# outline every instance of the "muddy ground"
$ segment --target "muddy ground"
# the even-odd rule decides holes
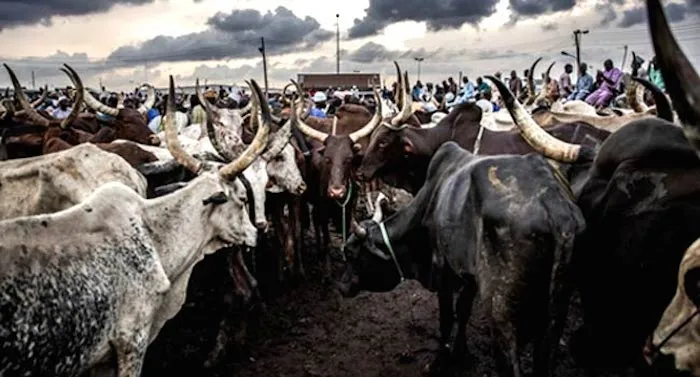
[[[207,258],[196,267],[191,280],[186,304],[178,315],[168,323],[148,351],[144,376],[158,376],[174,373],[185,373],[198,376],[242,376],[319,377],[323,376],[356,377],[423,376],[422,371],[433,356],[438,344],[438,310],[436,294],[427,291],[414,281],[405,282],[391,292],[380,294],[363,293],[353,299],[343,299],[324,278],[314,261],[307,261],[307,279],[297,282],[287,282],[280,286],[261,283],[262,303],[245,306],[230,294],[232,284],[226,272],[226,254],[220,252]],[[468,330],[472,363],[462,367],[459,376],[495,376],[487,324],[477,302]],[[566,347],[569,340],[571,325],[580,322],[580,313],[575,305],[570,315],[568,329],[561,344],[556,376],[584,377],[585,373],[574,366]],[[272,255],[277,246],[270,240],[268,252]],[[604,374],[605,377],[624,376],[628,374]],[[333,244],[338,246],[341,241],[334,237]],[[525,366],[529,367],[529,357],[525,357]],[[219,344],[222,352],[213,352]]]

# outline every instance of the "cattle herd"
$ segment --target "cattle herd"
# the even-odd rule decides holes
[[[145,114],[155,103],[155,90],[150,85],[143,105],[110,107],[85,90],[79,74],[66,64],[61,69],[75,85],[72,112],[60,121],[34,108],[10,66],[5,65],[15,93],[0,102],[0,376],[71,376],[100,373],[139,377],[147,349],[164,325],[183,308],[193,267],[206,256],[224,248],[231,256],[230,268],[237,294],[247,300],[256,294],[258,281],[249,268],[264,232],[273,231],[280,242],[276,279],[305,276],[304,257],[310,252],[304,234],[312,222],[321,268],[331,276],[330,222],[342,238],[342,271],[327,282],[349,299],[362,291],[388,292],[407,279],[415,279],[438,296],[440,347],[427,372],[448,376],[467,351],[467,323],[475,303],[488,315],[498,376],[523,376],[524,348],[531,343],[534,376],[551,376],[573,296],[577,292],[584,315],[568,347],[577,365],[591,375],[624,365],[641,375],[700,375],[700,78],[673,37],[659,0],[646,0],[651,37],[669,96],[645,80],[635,78],[628,93],[630,107],[601,112],[579,101],[543,103],[535,92],[522,105],[499,79],[486,76],[498,89],[508,112],[484,113],[475,103],[460,104],[436,123],[425,124],[413,113],[408,76],[396,63],[398,89],[393,100],[384,100],[375,89],[375,106],[343,104],[331,120],[309,116],[310,104],[298,82],[281,111],[273,111],[258,84],[250,79],[251,103],[241,109],[222,108],[208,101],[196,85],[196,93],[207,114],[203,124],[182,124],[177,111],[175,83],[170,79],[162,133],[148,129]],[[385,193],[403,189],[413,196],[405,205],[397,205],[392,194],[377,193],[377,186]],[[640,98],[645,88],[653,94],[656,106],[647,107]],[[358,218],[358,201],[365,201],[372,218]],[[394,204],[391,216],[383,215]]]

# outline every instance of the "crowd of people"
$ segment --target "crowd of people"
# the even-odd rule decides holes
[[[644,59],[634,54],[630,73],[625,74],[609,59],[604,61],[602,70],[597,70],[595,78],[590,74],[586,63],[580,63],[578,78],[574,84],[572,79],[573,65],[568,63],[557,79],[542,76],[544,97],[551,103],[561,99],[565,101],[582,100],[599,109],[611,106],[616,98],[623,96],[625,83],[630,75],[645,78],[661,89],[666,90],[655,56],[644,66]],[[439,84],[416,82],[411,91],[413,100],[423,112],[432,113],[438,110],[448,111],[459,104],[472,102],[481,107],[484,112],[497,112],[504,106],[494,85],[480,76],[473,81],[465,75],[459,84],[451,76]],[[325,91],[311,91],[307,94],[314,105],[309,115],[321,118],[332,116],[337,108],[346,103],[364,104],[373,107],[373,98],[369,96],[362,97],[357,87],[353,86],[347,90],[340,88],[329,88]],[[220,107],[233,109],[243,107],[249,102],[249,95],[241,88],[220,86],[218,90],[204,86],[204,98]],[[55,89],[47,94],[44,101],[36,109],[45,111],[57,119],[63,119],[70,114],[74,89],[68,87]],[[136,107],[145,101],[146,93],[140,88],[135,88],[133,92],[112,93],[101,86],[101,93],[94,93],[102,103],[112,107]],[[178,93],[178,112],[186,114],[188,123],[200,123],[206,121],[206,113],[197,96]],[[530,72],[526,68],[521,78],[514,69],[504,81],[516,97],[523,102],[529,95],[527,76]],[[155,132],[162,131],[162,119],[168,94],[157,93],[155,105],[147,112],[149,127]],[[281,93],[269,95],[269,101],[273,111],[282,108]],[[394,82],[391,89],[382,88],[382,97],[392,102],[398,85]],[[493,75],[503,81],[501,71]],[[97,113],[98,117],[109,118],[108,115]]]
[[[588,72],[588,67],[587,63],[581,63],[577,80],[574,85],[571,75],[574,69],[573,64],[566,64],[563,73],[556,79],[551,79],[543,75],[544,97],[551,103],[561,99],[566,101],[579,100],[584,101],[598,109],[602,109],[611,105],[615,99],[623,94],[625,82],[623,72],[613,64],[612,60],[608,59],[603,62],[603,70],[597,70],[595,79]],[[413,87],[411,92],[414,102],[422,103],[424,112],[434,112],[444,100],[444,106],[446,110],[464,102],[475,102],[486,111],[498,111],[504,105],[501,100],[495,87],[479,76],[473,83],[468,76],[464,76],[459,87],[452,77],[435,86],[431,83],[423,84],[419,79]],[[649,62],[646,69],[642,69],[645,60],[635,54],[631,65],[632,71],[630,75],[647,79],[661,89],[666,89],[654,56]],[[516,97],[522,101],[528,97],[528,85],[527,78],[530,70],[526,69],[523,73],[523,78],[519,77],[515,70],[511,71],[507,83]],[[496,72],[494,76],[502,81],[501,72]],[[386,98],[393,98],[390,94]]]

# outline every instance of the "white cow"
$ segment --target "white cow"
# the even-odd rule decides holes
[[[264,149],[268,138],[269,122],[260,126],[253,142],[239,158],[218,170],[184,153],[178,142],[171,122],[166,122],[168,146],[178,162],[199,175],[187,187],[163,197],[147,201],[122,183],[107,183],[99,188],[80,204],[53,214],[24,217],[0,221],[0,306],[2,313],[0,324],[0,375],[78,375],[107,360],[113,349],[116,354],[117,368],[120,377],[140,375],[147,346],[156,336],[166,321],[175,316],[185,301],[187,284],[194,265],[206,255],[231,244],[256,245],[257,232],[248,219],[245,190],[236,178]],[[168,112],[174,109],[174,87],[171,75]],[[254,83],[256,95],[261,95],[259,87]]]
[[[654,349],[658,349],[662,355],[672,356],[675,362],[674,366],[676,370],[689,372],[694,376],[700,375],[700,316],[698,312],[700,308],[700,240],[696,240],[687,250],[681,262],[678,275],[678,288],[672,301],[666,309],[660,321],[653,334],[652,342]],[[647,357],[652,356],[648,347],[645,351]]]
[[[118,155],[104,151],[93,144],[87,143],[54,154],[0,162],[0,220],[16,217],[52,213],[69,207],[81,202],[100,186],[109,182],[119,182],[133,190],[139,195],[145,197],[147,185],[146,179]]]

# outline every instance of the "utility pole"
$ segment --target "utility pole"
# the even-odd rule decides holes
[[[267,66],[266,57],[265,42],[264,37],[261,37],[261,47],[258,48],[259,52],[261,52],[263,61],[264,80],[265,86],[265,93],[267,96],[268,90],[268,83]]]
[[[424,61],[424,57],[414,57],[414,60],[417,61],[417,80],[420,81],[421,69],[421,62],[423,62]]]
[[[35,74],[34,70],[31,71],[32,83],[32,89],[35,89]]]
[[[336,74],[340,74],[340,51],[339,42],[340,38],[339,27],[339,14],[336,14]]]
[[[580,70],[581,62],[580,53],[581,35],[584,34],[588,34],[590,30],[582,30],[578,29],[573,32],[574,36],[576,51],[577,74],[577,77],[580,77]]]

